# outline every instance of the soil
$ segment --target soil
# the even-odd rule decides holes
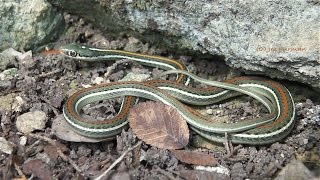
[[[51,127],[53,120],[62,114],[62,108],[67,96],[79,89],[91,85],[95,85],[98,77],[102,77],[102,82],[118,81],[130,72],[139,72],[153,75],[158,73],[158,69],[147,68],[135,63],[129,63],[119,64],[108,77],[104,77],[108,67],[114,63],[113,61],[88,63],[71,60],[61,55],[48,55],[36,54],[31,58],[26,58],[15,65],[18,71],[13,78],[1,81],[0,86],[0,99],[10,95],[14,97],[20,96],[25,103],[17,110],[0,108],[1,128],[0,135],[12,144],[13,150],[10,155],[1,152],[0,161],[0,179],[11,179],[24,176],[33,179],[89,179],[96,177],[104,171],[120,156],[130,147],[139,141],[131,130],[124,131],[112,141],[94,143],[74,142],[67,142],[56,137],[52,131]],[[232,156],[227,157],[227,153],[222,144],[209,150],[202,145],[189,143],[190,149],[209,153],[217,159],[219,167],[223,167],[229,171],[228,175],[221,174],[214,172],[197,170],[192,166],[179,161],[170,151],[153,147],[144,143],[126,154],[119,164],[114,167],[103,179],[247,179],[273,179],[288,164],[294,160],[301,160],[315,175],[319,177],[320,135],[320,103],[311,90],[291,82],[282,81],[293,94],[295,101],[297,114],[295,127],[288,137],[282,141],[270,145],[260,146],[237,146]],[[156,47],[125,34],[115,38],[103,33],[82,19],[65,13],[66,22],[70,25],[67,33],[56,42],[54,49],[72,42],[89,44],[96,47],[125,50],[134,52],[159,55],[183,61],[196,74],[202,77],[220,81],[243,73],[239,71],[230,69],[219,57],[211,56],[206,57],[175,54],[172,50]],[[231,102],[203,107],[203,112],[212,111],[209,114],[223,118],[228,116],[232,121],[246,117],[255,117],[264,112],[263,108],[250,98],[240,98]],[[45,112],[47,117],[47,121],[44,128],[33,133],[52,139],[54,143],[37,136],[27,136],[19,132],[15,125],[17,117],[27,112],[32,112],[38,110]],[[95,118],[103,118],[115,116],[120,106],[120,100],[110,100],[103,103],[98,103],[84,109],[84,113]],[[83,171],[79,173],[72,164],[70,159]],[[21,143],[23,137],[27,137],[27,143]],[[310,92],[307,96],[301,96],[302,92]],[[62,157],[58,151],[62,152],[67,158]]]

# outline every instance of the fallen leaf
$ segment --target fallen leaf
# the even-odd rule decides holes
[[[32,174],[40,179],[42,179],[51,180],[52,178],[51,171],[47,165],[40,160],[38,159],[34,159],[36,160],[31,160],[22,165],[22,169],[25,174]]]
[[[149,144],[156,147],[166,149],[179,149],[183,148],[188,144],[189,138],[189,131],[188,126],[186,122],[182,116],[172,107],[159,102],[148,101],[148,102],[139,103],[131,108],[128,118],[129,124],[133,131],[133,133],[137,135],[137,137]]]
[[[58,160],[59,155],[58,150],[58,148],[63,152],[67,151],[67,147],[63,144],[59,142],[55,142],[55,146],[54,146],[50,144],[49,144],[44,147],[44,151],[49,157],[52,161],[57,162]]]
[[[196,151],[184,150],[171,150],[174,156],[182,162],[189,164],[205,166],[216,166],[217,164],[217,160],[211,155],[205,152]]]

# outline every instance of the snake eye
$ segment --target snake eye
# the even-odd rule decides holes
[[[76,57],[77,56],[77,52],[73,50],[69,50],[71,51],[68,51],[67,55],[68,53],[68,56]]]

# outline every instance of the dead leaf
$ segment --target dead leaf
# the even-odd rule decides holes
[[[42,179],[51,180],[52,178],[51,171],[49,167],[44,163],[40,160],[38,159],[34,159],[36,160],[31,160],[24,164],[23,163],[22,169],[25,174],[32,174],[40,179]]]
[[[189,131],[188,126],[186,122],[182,116],[172,107],[159,102],[147,101],[134,106],[130,111],[128,118],[129,124],[133,131],[133,133],[137,135],[137,137],[144,141],[148,144],[155,146],[159,148],[168,149],[179,149],[183,148],[188,144],[189,138]]]
[[[189,164],[205,166],[216,166],[217,164],[217,160],[211,155],[207,153],[198,151],[180,150],[171,150],[174,156],[182,162]]]
[[[44,148],[44,152],[49,156],[50,160],[51,160],[56,163],[58,160],[59,155],[58,150],[58,148],[63,152],[67,151],[67,147],[63,144],[59,143],[61,142],[56,142],[55,145],[57,146],[54,146],[50,144],[46,145]]]

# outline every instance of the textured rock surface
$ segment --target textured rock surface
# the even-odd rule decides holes
[[[23,114],[17,117],[16,124],[16,126],[19,132],[26,133],[30,133],[35,130],[40,130],[44,128],[46,123],[47,117],[45,112],[37,110],[38,111],[28,112]]]
[[[39,45],[50,42],[52,39],[57,37],[59,33],[61,33],[64,26],[63,21],[63,17],[55,11],[52,7],[47,1],[43,0],[35,0],[31,1],[25,0],[0,0],[0,23],[1,21],[0,30],[0,51],[9,47],[17,49],[21,48],[26,49],[30,49],[34,48]]]
[[[68,12],[82,16],[107,32],[128,32],[150,41],[163,43],[169,47],[201,51],[201,52],[225,56],[225,60],[230,66],[243,69],[247,72],[260,73],[273,77],[294,80],[310,84],[315,87],[320,87],[319,32],[319,18],[320,6],[317,1],[292,0],[288,1],[275,0],[251,2],[242,0],[238,1],[212,1],[208,0],[192,1],[135,1],[129,0],[107,1],[103,0],[97,1],[89,1],[82,0],[70,1],[60,0],[56,1],[48,0],[54,4],[58,5]]]

